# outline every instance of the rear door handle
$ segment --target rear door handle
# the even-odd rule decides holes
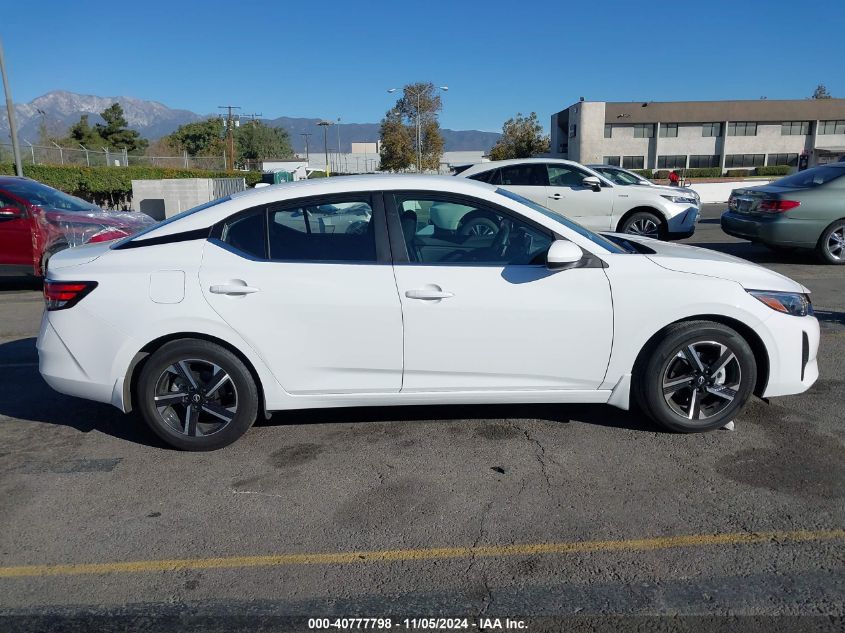
[[[424,288],[405,291],[405,296],[410,299],[427,300],[439,300],[453,297],[454,293],[446,291]]]
[[[214,294],[233,295],[243,295],[256,293],[260,291],[259,288],[236,284],[224,284],[222,285],[214,285],[210,286],[209,291]]]
[[[549,196],[550,199],[553,199],[558,200],[562,198],[562,195],[558,193]]]

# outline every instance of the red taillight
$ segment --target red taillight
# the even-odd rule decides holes
[[[106,229],[96,234],[88,240],[88,243],[93,243],[109,241],[125,237],[129,234],[125,231],[116,228],[114,229]]]
[[[97,286],[97,282],[90,281],[80,282],[63,282],[46,280],[44,284],[44,294],[47,311],[51,311],[66,309],[72,307],[93,290]]]
[[[800,201],[788,200],[781,200],[767,199],[760,202],[759,211],[771,213],[780,213],[785,212],[797,207],[801,204]]]

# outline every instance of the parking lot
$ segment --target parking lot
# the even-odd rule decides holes
[[[765,402],[754,400],[730,430],[700,435],[667,434],[635,414],[604,406],[423,407],[310,411],[276,414],[224,451],[196,454],[168,450],[134,418],[107,406],[54,393],[39,377],[34,344],[43,305],[38,284],[6,279],[0,289],[0,612],[36,617],[83,612],[103,614],[224,614],[391,617],[395,620],[431,615],[546,616],[565,614],[799,615],[843,617],[845,608],[845,432],[842,395],[845,384],[845,270],[817,264],[811,255],[779,254],[723,235],[717,221],[723,205],[708,205],[692,242],[755,261],[808,285],[821,323],[820,379],[807,394]]]

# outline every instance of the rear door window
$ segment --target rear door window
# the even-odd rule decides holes
[[[527,163],[507,166],[500,169],[501,173],[501,184],[507,186],[507,185],[518,186],[547,186],[549,183],[547,171],[545,165],[540,163]]]

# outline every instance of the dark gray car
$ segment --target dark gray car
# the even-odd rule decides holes
[[[823,262],[834,264],[845,264],[845,163],[839,162],[815,167],[791,175],[764,186],[736,189],[731,194],[728,210],[721,217],[721,228],[730,235],[765,244],[775,249],[793,248],[814,249]]]

